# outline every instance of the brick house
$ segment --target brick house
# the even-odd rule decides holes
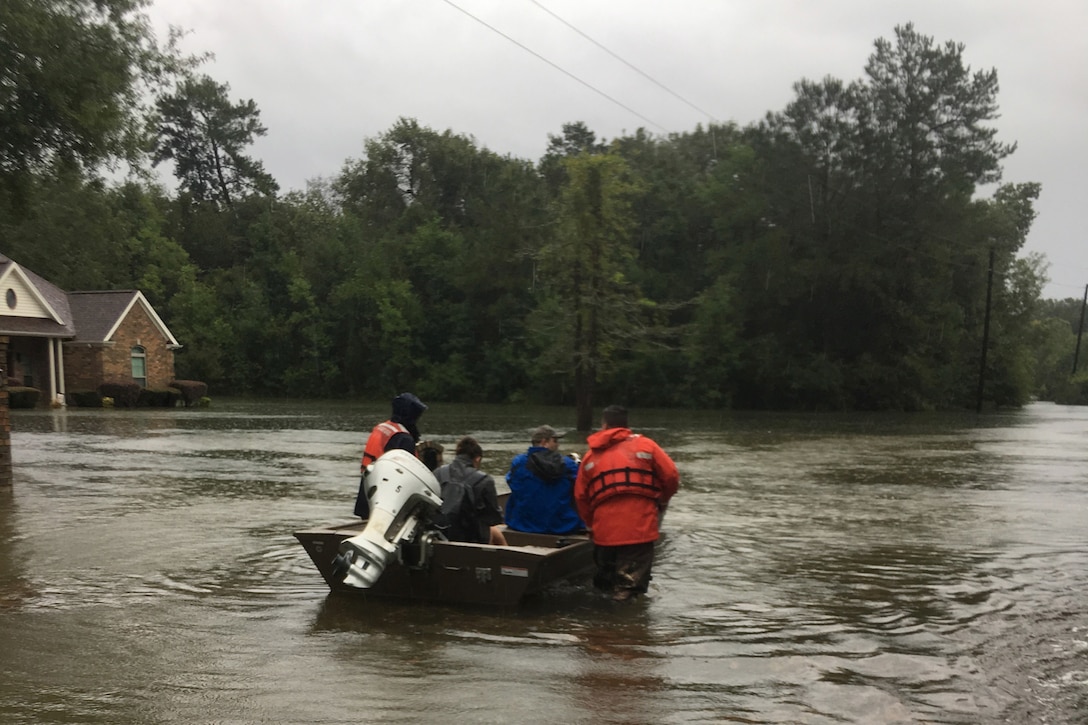
[[[7,257],[0,255],[0,333],[10,338],[2,375],[20,384],[41,389],[46,403],[63,405],[66,391],[90,391],[107,381],[134,381],[147,388],[165,388],[174,378],[174,352],[181,347],[140,291],[65,292]]]

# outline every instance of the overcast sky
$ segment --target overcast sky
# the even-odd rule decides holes
[[[232,99],[254,99],[269,133],[252,150],[285,190],[302,189],[308,180],[336,175],[347,159],[361,157],[364,141],[389,130],[399,117],[413,118],[425,127],[467,135],[491,151],[537,161],[564,122],[581,121],[605,140],[643,127],[655,134],[689,131],[711,119],[746,125],[786,106],[798,80],[834,77],[847,81],[860,78],[876,38],[893,39],[895,26],[913,22],[917,31],[941,43],[951,40],[965,45],[964,60],[973,70],[997,69],[1000,85],[999,140],[1019,144],[1004,166],[1004,182],[1040,182],[1039,212],[1024,252],[1043,252],[1051,265],[1045,297],[1081,299],[1088,280],[1088,241],[1081,215],[1088,188],[1088,2],[1080,0],[605,0],[155,0],[148,11],[161,37],[169,24],[190,31],[182,45],[187,52],[215,54],[203,71],[231,88]]]

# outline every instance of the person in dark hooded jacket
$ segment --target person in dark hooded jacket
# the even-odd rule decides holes
[[[511,492],[506,504],[505,517],[508,528],[531,533],[568,534],[584,530],[585,526],[577,512],[573,500],[573,486],[580,466],[575,458],[558,453],[560,435],[552,426],[542,425],[533,432],[529,449],[513,459],[506,480]]]
[[[392,414],[390,419],[374,426],[367,440],[361,462],[361,476],[354,511],[355,515],[365,518],[369,517],[369,503],[365,488],[366,469],[376,459],[389,450],[400,449],[416,454],[416,445],[421,436],[417,426],[418,421],[427,407],[418,397],[411,393],[403,393],[392,399]]]
[[[454,541],[500,545],[507,545],[502,529],[503,513],[498,501],[495,483],[492,477],[479,469],[484,454],[482,448],[473,436],[465,436],[457,443],[455,459],[451,463],[441,466],[433,472],[440,485],[443,502],[440,510],[433,515],[432,520],[447,539]]]

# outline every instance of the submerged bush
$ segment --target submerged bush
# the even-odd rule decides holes
[[[8,388],[9,398],[9,407],[13,409],[31,409],[37,406],[41,393],[39,389],[31,387],[19,386]]]
[[[104,397],[108,397],[112,398],[116,407],[135,407],[138,403],[142,387],[133,381],[113,381],[100,384],[97,391]]]
[[[170,383],[170,387],[178,390],[186,407],[190,407],[196,404],[201,404],[202,399],[206,396],[208,387],[206,383],[200,381],[186,380],[175,380]]]
[[[67,394],[66,399],[70,405],[77,407],[94,408],[98,408],[102,407],[102,395],[96,391],[72,391]]]

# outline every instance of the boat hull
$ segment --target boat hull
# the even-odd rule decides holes
[[[585,534],[563,536],[534,534],[505,530],[508,546],[439,541],[433,542],[424,563],[418,566],[409,566],[397,560],[391,561],[373,587],[366,589],[350,587],[335,578],[333,562],[342,541],[360,533],[366,522],[360,522],[331,527],[297,531],[295,536],[303,546],[331,590],[366,596],[447,603],[504,606],[515,606],[524,598],[558,582],[588,576],[593,568],[593,545]]]

